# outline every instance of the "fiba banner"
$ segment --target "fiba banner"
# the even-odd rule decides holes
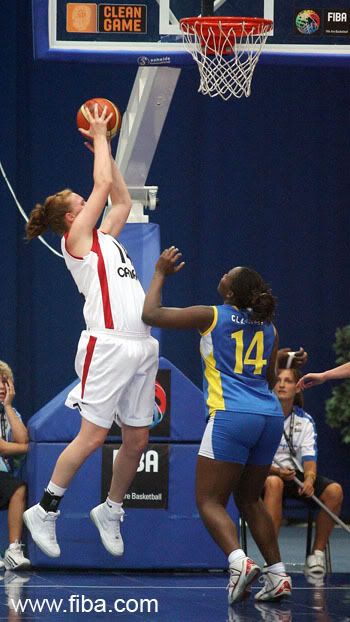
[[[132,484],[124,498],[124,507],[135,508],[168,509],[169,451],[169,444],[150,444],[142,455],[136,475]],[[112,476],[113,464],[121,444],[105,444],[102,449],[101,495],[101,503],[105,500],[108,493]]]

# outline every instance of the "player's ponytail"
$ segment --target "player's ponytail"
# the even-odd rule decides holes
[[[233,295],[234,305],[241,309],[247,309],[250,311],[252,320],[270,323],[273,319],[276,305],[276,300],[272,293],[268,285],[256,271],[250,268],[245,267],[241,267],[236,273],[233,279],[231,287]]]
[[[276,302],[275,297],[272,295],[271,290],[267,289],[266,291],[262,291],[255,293],[252,297],[251,305],[252,313],[252,319],[254,320],[266,322],[270,323],[273,319],[275,310]]]
[[[46,198],[43,205],[37,203],[30,214],[28,222],[26,226],[26,236],[28,240],[30,240],[39,236],[49,228],[56,233],[61,236],[64,234],[67,229],[65,221],[65,214],[70,211],[70,196],[72,192],[70,189],[66,189]]]

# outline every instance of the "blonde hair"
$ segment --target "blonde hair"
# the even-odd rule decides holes
[[[72,191],[68,188],[48,197],[47,197],[43,205],[37,203],[30,214],[28,222],[26,226],[26,236],[28,240],[38,237],[40,235],[49,228],[54,232],[61,236],[67,231],[67,226],[65,222],[65,214],[70,211],[70,202]]]
[[[0,376],[3,377],[9,378],[13,383],[14,379],[14,378],[12,370],[9,365],[5,362],[0,360]]]

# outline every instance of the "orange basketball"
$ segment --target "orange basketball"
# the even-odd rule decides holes
[[[84,106],[88,108],[91,114],[93,114],[95,104],[98,104],[98,110],[99,116],[102,112],[105,105],[107,108],[107,116],[112,112],[112,116],[107,125],[107,136],[110,140],[114,137],[120,128],[122,119],[121,114],[116,105],[109,100],[104,98],[94,98],[85,102],[79,109],[77,113],[76,120],[78,128],[89,130],[90,125],[85,113]]]

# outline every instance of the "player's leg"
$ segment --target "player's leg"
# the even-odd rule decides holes
[[[267,477],[264,487],[264,505],[271,517],[273,522],[276,534],[278,536],[282,520],[283,498],[284,482],[280,477],[273,475]]]
[[[56,557],[60,555],[60,548],[57,542],[55,524],[59,514],[58,507],[68,486],[79,468],[92,453],[103,444],[108,431],[108,427],[104,428],[82,418],[80,431],[75,439],[62,452],[57,461],[49,483],[40,502],[27,510],[23,515],[24,522],[31,533],[33,539],[42,551],[49,556]]]
[[[127,342],[125,347],[129,349],[124,361],[124,367],[128,368],[129,380],[116,403],[115,410],[118,414],[117,419],[122,429],[122,444],[114,461],[112,479],[108,496],[105,502],[97,506],[91,510],[90,516],[99,531],[102,543],[110,554],[118,556],[124,553],[124,545],[120,530],[120,524],[124,518],[123,501],[124,497],[136,474],[142,454],[147,446],[149,437],[149,428],[153,419],[153,411],[155,396],[155,380],[158,367],[158,342],[151,337],[137,342]]]
[[[124,515],[123,504],[124,496],[131,484],[134,478],[139,465],[142,454],[147,446],[149,435],[149,427],[143,427],[139,428],[129,426],[122,424],[122,444],[114,461],[112,479],[108,496],[105,502],[97,506],[91,510],[90,515],[91,519],[99,531],[102,542],[108,552],[113,555],[118,556],[124,554],[124,545],[120,530],[120,524],[123,520]]]
[[[249,431],[244,429],[244,420],[232,413],[225,411],[218,411],[209,419],[202,440],[197,464],[196,481],[196,496],[198,508],[203,521],[212,537],[226,554],[228,558],[230,577],[228,588],[228,600],[229,604],[242,599],[247,588],[259,572],[259,568],[253,561],[248,558],[240,547],[236,527],[226,509],[228,498],[238,486],[248,452],[245,442],[246,435]]]
[[[201,517],[207,529],[215,541],[227,556],[233,551],[240,548],[236,526],[227,511],[226,507],[228,500],[239,480],[243,469],[243,465],[226,462],[219,460],[212,459],[199,455],[198,458],[196,472],[196,500],[198,509]]]
[[[228,585],[228,601],[230,605],[242,599],[251,582],[255,579],[260,569],[253,561],[246,556],[240,545],[235,524],[226,509],[228,500],[239,481],[243,468],[243,464],[222,461],[199,455],[197,463],[196,476],[196,496],[197,506],[201,517],[210,534],[218,545],[228,557],[230,577]]]
[[[269,472],[272,460],[280,441],[283,430],[283,418],[270,416],[255,416],[256,426],[259,425],[260,432],[259,437],[250,451],[247,463],[235,493],[235,499],[238,507],[247,521],[253,537],[267,564],[263,571],[264,586],[255,597],[258,600],[275,600],[284,596],[289,596],[291,592],[291,580],[285,571],[285,567],[281,560],[277,537],[273,521],[264,504],[261,497],[265,482]]]
[[[280,553],[275,530],[271,515],[268,512],[261,497],[265,481],[269,472],[270,465],[256,465],[248,464],[245,468],[240,479],[239,485],[234,495],[237,506],[247,522],[252,535],[268,566],[281,562]]]

